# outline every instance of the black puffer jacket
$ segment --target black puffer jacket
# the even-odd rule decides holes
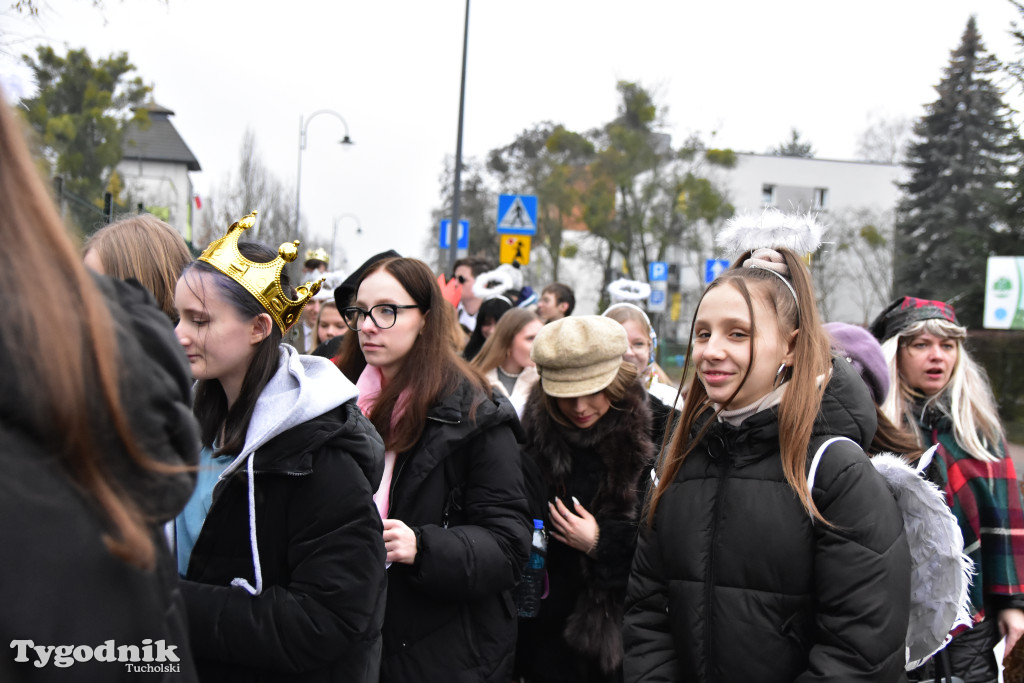
[[[511,593],[527,560],[531,535],[520,462],[519,423],[512,405],[504,397],[486,398],[466,381],[459,388],[431,409],[423,435],[412,451],[398,454],[392,480],[389,517],[403,521],[417,533],[418,547],[415,565],[393,563],[388,571],[388,593],[381,681],[385,683],[509,681],[516,636],[516,615]],[[470,418],[470,408],[476,402],[475,414]]]
[[[546,408],[540,382],[533,389],[524,411],[523,426],[527,434],[527,455],[537,471],[532,473],[531,500],[547,530],[552,528],[545,503],[558,496],[571,511],[574,497],[596,518],[599,529],[598,545],[592,557],[550,537],[546,566],[550,589],[536,618],[523,619],[517,657],[519,670],[531,681],[565,682],[615,678],[622,659],[621,629],[625,592],[637,538],[638,521],[650,479],[654,450],[650,437],[650,420],[645,389],[636,381],[623,399],[586,431],[557,423]]]
[[[165,474],[139,467],[113,436],[114,430],[103,410],[97,410],[94,426],[104,444],[102,464],[117,494],[130,498],[154,522],[151,531],[158,557],[152,571],[138,570],[112,555],[102,539],[111,527],[95,502],[86,498],[57,460],[57,454],[45,446],[47,435],[30,431],[28,415],[37,407],[21,389],[12,386],[14,356],[0,359],[6,390],[0,393],[0,537],[5,554],[0,575],[0,638],[5,653],[0,658],[0,681],[139,681],[196,681],[189,648],[184,611],[176,573],[160,525],[174,518],[190,498],[194,484],[194,473]],[[195,465],[198,453],[198,428],[189,410],[190,380],[187,361],[168,320],[147,291],[138,285],[96,276],[97,285],[107,299],[116,330],[122,403],[135,438],[150,458],[167,466]],[[28,651],[29,662],[14,662],[17,651],[9,646],[13,640],[32,640],[36,646],[87,645],[93,648],[113,639],[115,645],[141,646],[146,638],[173,646],[178,672],[131,673],[123,662],[79,661],[58,669],[52,659],[43,667],[35,667],[36,655]]]
[[[230,584],[238,576],[255,584],[249,520],[249,487],[245,466],[237,469],[214,489],[213,502],[191,554],[188,572],[182,585],[188,609],[190,636],[201,680],[222,683],[241,681],[363,683],[377,680],[385,582],[382,524],[371,499],[383,472],[383,444],[370,423],[361,414],[353,399],[328,412],[279,434],[255,451],[254,462],[257,543],[264,587],[258,597]]]
[[[687,460],[659,502],[653,527],[644,530],[638,547],[627,596],[625,673],[628,681],[674,681],[788,683],[795,681],[889,682],[904,680],[905,640],[909,610],[909,553],[900,514],[891,493],[864,453],[846,441],[832,444],[816,473],[814,500],[820,512],[833,526],[812,522],[783,476],[779,454],[777,409],[768,409],[751,416],[738,427],[716,422]],[[875,428],[874,408],[865,386],[846,363],[836,363],[817,418],[808,456],[830,435],[844,436],[868,444]]]

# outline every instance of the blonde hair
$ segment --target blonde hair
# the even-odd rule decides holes
[[[332,309],[341,314],[334,299],[328,299],[321,302],[320,308],[315,323],[315,335],[316,347],[325,342],[321,342],[319,335],[320,323],[323,317],[325,310]],[[345,330],[348,330],[347,325],[342,317],[342,325]]]
[[[924,397],[926,406],[933,405],[951,420],[955,442],[971,456],[981,461],[992,462],[999,461],[1004,435],[998,414],[997,405],[985,372],[969,355],[963,347],[966,329],[949,321],[937,318],[916,322],[884,342],[882,348],[890,375],[890,391],[881,407],[883,413],[895,424],[910,427],[924,447],[932,444],[925,442],[912,409],[914,402]],[[907,345],[923,333],[942,339],[954,339],[957,344],[957,359],[946,386],[932,396],[925,396],[916,391],[904,381],[898,367],[898,353],[900,348]]]
[[[106,275],[120,279],[134,278],[154,295],[159,306],[173,323],[179,319],[174,304],[174,295],[176,284],[184,269],[193,259],[184,239],[172,226],[148,213],[123,219],[102,228],[88,238],[83,249],[83,255],[95,251]]]
[[[535,320],[540,321],[536,313],[527,309],[513,308],[503,314],[497,323],[494,330],[471,363],[483,373],[487,373],[496,368],[505,360],[515,337],[526,325]]]

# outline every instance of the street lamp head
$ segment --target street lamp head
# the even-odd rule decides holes
[[[339,141],[339,144],[344,145],[354,145],[354,143],[349,136],[349,135],[346,134],[343,139]]]

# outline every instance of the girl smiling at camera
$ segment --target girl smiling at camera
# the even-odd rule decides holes
[[[662,465],[636,553],[627,597],[625,677],[627,681],[753,681],[775,683],[809,680],[886,682],[902,680],[909,613],[910,558],[900,513],[885,483],[856,443],[833,443],[819,466],[813,492],[808,485],[807,465],[816,448],[832,435],[846,436],[861,444],[869,444],[875,428],[874,406],[864,384],[844,360],[833,365],[826,336],[818,318],[809,273],[793,250],[767,248],[745,253],[705,291],[694,318],[692,361],[696,370],[680,420]]]

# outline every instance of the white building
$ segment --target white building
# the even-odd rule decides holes
[[[865,209],[879,212],[890,211],[895,207],[899,191],[897,185],[902,179],[903,170],[901,166],[869,162],[787,157],[742,153],[737,155],[737,164],[723,178],[733,205],[739,210],[757,210],[766,205],[772,205],[784,211],[820,211],[827,216],[830,212]]]
[[[857,251],[863,247],[849,239],[850,232],[870,223],[887,235],[891,234],[893,215],[899,196],[898,183],[905,181],[905,170],[898,165],[871,162],[788,157],[753,154],[738,154],[737,165],[720,178],[736,211],[759,211],[765,206],[773,206],[785,212],[817,212],[820,220],[826,227],[822,250],[817,257],[821,268],[816,274],[822,313],[828,320],[863,323],[873,318],[888,302],[868,280],[880,274],[865,271],[878,267],[879,260],[866,259]],[[891,283],[891,266],[883,276]]]
[[[186,240],[192,241],[191,225],[193,189],[189,173],[201,171],[200,164],[169,119],[175,112],[154,103],[145,106],[151,123],[144,128],[134,123],[126,132],[123,147],[123,157],[116,169],[125,184],[125,194],[133,204],[141,204],[144,210],[157,216],[176,228]]]

